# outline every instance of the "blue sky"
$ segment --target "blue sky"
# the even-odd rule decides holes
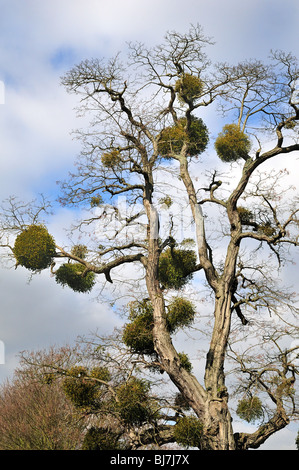
[[[0,105],[0,173],[1,177],[0,201],[14,194],[27,201],[40,192],[54,196],[57,191],[56,181],[65,178],[80,150],[80,144],[72,139],[70,132],[79,125],[74,110],[76,104],[75,97],[68,95],[60,84],[60,77],[74,64],[88,58],[110,56],[125,49],[127,41],[142,41],[150,45],[159,44],[167,30],[187,31],[191,23],[202,25],[205,35],[213,37],[215,44],[209,51],[212,60],[234,63],[251,58],[266,60],[271,49],[281,49],[299,56],[298,28],[299,22],[299,4],[297,0],[208,0],[153,0],[149,2],[141,0],[52,0],[48,2],[37,0],[0,0],[0,98],[4,94],[4,103]],[[105,306],[92,301],[92,297],[76,295],[60,288],[44,273],[28,284],[26,271],[0,269],[1,310],[0,315],[0,339],[5,345],[5,364],[0,366],[0,380],[4,380],[12,371],[17,362],[16,356],[20,350],[41,348],[73,341],[76,336],[98,329],[103,332],[110,332],[114,325],[120,324],[120,319]],[[72,213],[66,209],[59,208],[51,224],[56,237],[64,237],[63,226],[72,220]],[[273,448],[293,445],[294,431],[284,430],[272,444]]]

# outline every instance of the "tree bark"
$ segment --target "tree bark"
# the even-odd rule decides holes
[[[207,398],[205,406],[204,425],[204,432],[202,449],[209,450],[235,450],[235,442],[233,434],[232,421],[228,406],[228,396],[227,389],[225,385],[224,364],[227,341],[230,329],[231,305],[231,296],[229,292],[225,292],[220,297],[216,298],[216,302],[214,314],[215,320],[213,332],[209,350],[207,354],[205,377],[205,388],[207,392]]]

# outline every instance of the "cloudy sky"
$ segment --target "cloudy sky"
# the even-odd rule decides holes
[[[234,62],[251,58],[266,59],[271,49],[279,49],[299,55],[298,29],[299,21],[299,4],[297,0],[183,0],[55,0],[47,2],[39,0],[0,0],[0,178],[0,202],[13,194],[27,201],[41,193],[54,197],[57,190],[56,181],[65,177],[80,149],[78,142],[72,139],[70,132],[78,126],[74,110],[75,98],[66,94],[60,83],[60,77],[74,64],[88,58],[110,56],[124,49],[127,41],[140,41],[153,45],[160,42],[167,30],[186,31],[192,22],[201,24],[206,35],[214,38],[215,44],[210,51],[212,60]],[[28,274],[21,269],[16,271],[0,268],[1,309],[0,314],[0,339],[5,346],[5,364],[0,365],[0,382],[10,375],[17,362],[17,352],[26,349],[37,349],[72,341],[80,334],[87,334],[92,331],[108,332],[121,321],[107,306],[94,302],[92,296],[78,295],[60,288],[46,275],[42,274],[28,284]],[[72,213],[59,207],[51,224],[56,236],[64,237],[63,226],[71,221]],[[292,448],[294,440],[294,429],[287,429],[272,439],[267,448]]]

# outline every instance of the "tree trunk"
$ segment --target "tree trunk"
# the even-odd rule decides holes
[[[202,416],[198,415],[203,422],[204,429],[202,443],[202,449],[213,450],[232,450],[236,448],[231,421],[231,416],[227,405],[228,397],[224,374],[224,362],[230,328],[231,316],[231,304],[232,288],[235,277],[235,268],[239,245],[233,235],[229,246],[222,276],[217,273],[210,258],[206,241],[204,226],[204,219],[201,207],[197,202],[196,192],[188,170],[187,158],[180,158],[180,174],[185,185],[187,191],[196,229],[198,251],[200,263],[205,272],[206,278],[215,294],[214,327],[206,362],[205,379],[205,388],[206,396],[204,404],[204,412]]]
[[[155,348],[159,356],[162,366],[172,381],[178,388],[203,424],[204,428],[201,449],[218,450],[235,450],[235,444],[231,422],[231,418],[227,404],[228,399],[224,376],[224,361],[227,339],[229,333],[231,310],[230,306],[231,296],[228,291],[216,300],[214,332],[207,357],[205,380],[206,391],[194,376],[181,367],[179,356],[173,345],[167,328],[163,295],[158,282],[157,263],[159,258],[157,241],[151,239],[146,277],[148,292],[153,306],[154,324],[153,335]]]
[[[230,329],[231,309],[231,294],[229,290],[225,290],[222,295],[216,297],[214,329],[207,357],[205,375],[205,387],[207,394],[207,398],[205,406],[204,426],[203,449],[218,450],[235,450],[235,443],[233,433],[231,416],[228,407],[228,396],[227,389],[225,385],[224,364],[227,342]]]
[[[227,404],[227,397],[217,398],[209,397],[206,404],[203,433],[201,444],[201,450],[236,450],[236,446],[232,427],[231,418]]]
[[[224,376],[224,360],[230,327],[231,309],[231,287],[234,276],[234,271],[237,249],[232,242],[226,262],[226,274],[219,278],[209,257],[204,230],[204,220],[201,208],[197,203],[195,190],[188,171],[186,159],[181,159],[181,175],[187,190],[196,228],[198,247],[200,262],[205,272],[208,281],[215,292],[215,318],[214,329],[206,362],[205,383],[205,389],[196,378],[182,367],[179,356],[173,345],[167,326],[163,293],[160,288],[158,270],[160,250],[158,240],[158,214],[151,203],[151,190],[146,191],[144,200],[149,222],[149,236],[148,257],[146,269],[146,280],[148,293],[153,307],[154,326],[153,331],[154,346],[164,370],[186,399],[202,423],[204,429],[201,448],[213,450],[234,450],[235,446],[230,415],[227,404],[228,399]]]

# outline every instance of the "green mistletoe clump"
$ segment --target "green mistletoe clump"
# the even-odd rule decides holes
[[[101,161],[103,166],[107,168],[112,169],[120,163],[121,159],[121,154],[119,150],[117,149],[112,149],[111,151],[103,153],[101,157]]]
[[[173,332],[180,328],[189,326],[193,323],[196,313],[194,305],[188,300],[182,297],[175,297],[169,304],[167,308],[167,321],[170,332]]]
[[[152,331],[153,327],[153,311],[151,303],[147,299],[140,302],[135,302],[131,305],[129,318],[130,322],[125,325],[123,335],[123,341],[126,346],[130,348],[133,353],[140,354],[151,355],[155,354]]]
[[[80,408],[89,409],[97,407],[102,385],[110,380],[110,373],[106,367],[96,367],[89,371],[88,369],[82,366],[75,366],[66,371],[67,376],[64,380],[62,385],[65,395],[71,400],[75,407]]]
[[[93,287],[95,283],[95,274],[92,272],[86,272],[86,267],[79,263],[65,263],[59,267],[55,274],[55,278],[57,283],[63,286],[67,286],[66,285],[76,292],[85,293],[90,292]]]
[[[197,259],[194,250],[171,248],[169,248],[161,253],[159,263],[159,280],[164,288],[180,290],[187,282],[189,282],[192,278],[194,270],[195,272]]]
[[[186,73],[176,82],[175,87],[175,91],[177,92],[179,101],[183,104],[193,102],[201,96],[203,91],[203,83],[200,78],[190,74]]]
[[[254,396],[250,396],[252,397],[242,399],[238,403],[237,409],[236,411],[239,417],[244,420],[250,423],[250,422],[254,422],[259,419],[263,417],[263,412],[261,400],[258,397]]]
[[[158,145],[159,154],[164,158],[169,159],[180,153],[184,145],[187,145],[187,155],[191,157],[201,154],[205,150],[209,140],[208,130],[201,118],[192,117],[189,129],[187,129],[187,118],[182,118],[177,121],[175,125],[167,127],[161,132]]]
[[[245,225],[249,225],[253,222],[254,218],[254,214],[248,209],[241,206],[237,208],[240,218],[241,224]]]
[[[48,268],[51,264],[56,253],[55,242],[52,236],[49,234],[47,229],[42,225],[38,225],[32,224],[20,233],[16,238],[13,250],[17,263],[32,271],[37,271]]]
[[[218,136],[215,142],[215,148],[218,156],[222,161],[227,162],[233,162],[239,160],[240,158],[247,159],[251,146],[250,140],[246,134],[240,130],[236,124],[229,124],[224,126],[223,130]]]
[[[174,437],[176,442],[184,447],[200,447],[200,441],[202,436],[203,428],[202,424],[197,417],[190,416],[186,416],[179,419],[174,428]]]
[[[153,340],[153,328],[154,324],[152,303],[147,299],[132,303],[129,316],[129,321],[124,327],[122,339],[125,345],[135,354],[142,354],[152,356],[156,356]],[[181,297],[177,297],[172,300],[166,308],[166,320],[168,329],[170,333],[174,333],[177,329],[190,326],[193,321],[196,313],[195,308],[190,301]],[[186,354],[182,353],[180,357],[183,369],[191,370],[191,365]]]
[[[144,380],[138,379],[135,377],[131,377],[131,379],[117,388],[117,408],[123,423],[129,425],[140,425],[145,422],[147,422],[151,414],[151,408],[148,394],[150,389],[149,383]]]

